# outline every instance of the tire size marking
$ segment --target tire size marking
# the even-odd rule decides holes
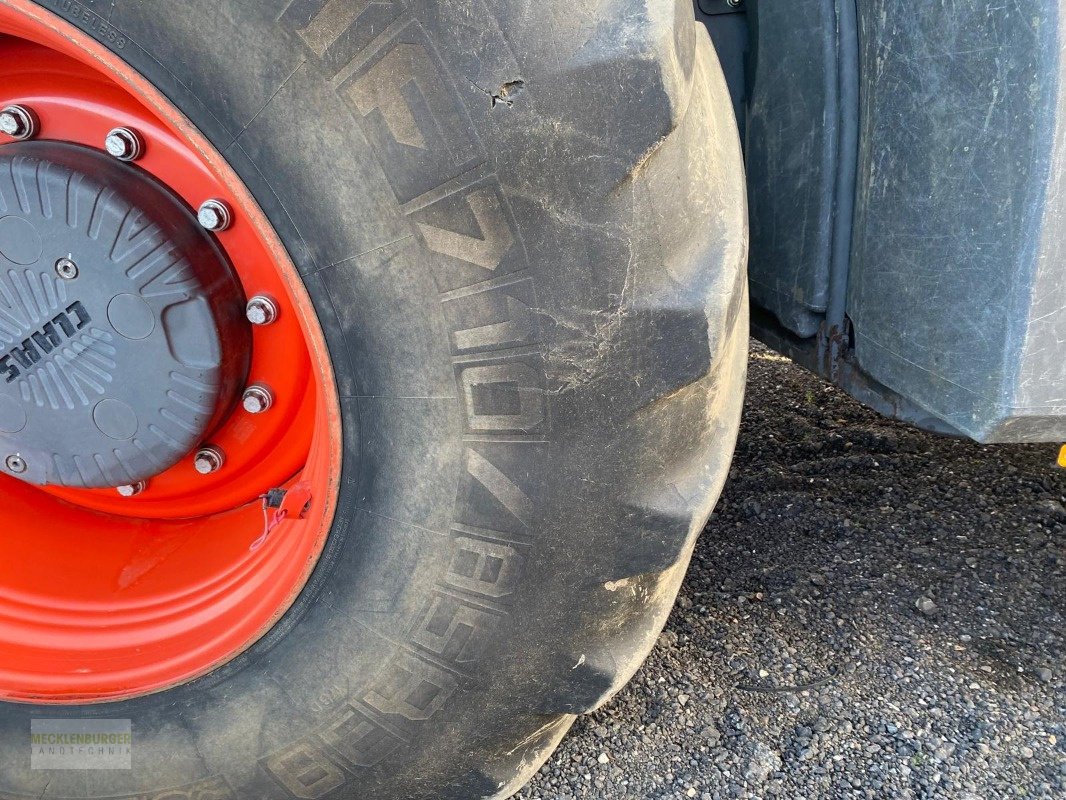
[[[117,51],[124,49],[128,42],[128,38],[101,16],[76,0],[39,0],[45,5],[49,6],[58,14],[78,24],[82,29],[91,34]]]
[[[421,259],[431,266],[448,326],[457,390],[465,412],[466,442],[446,557],[447,571],[406,634],[406,643],[363,692],[326,713],[326,722],[313,733],[261,761],[267,771],[294,797],[315,800],[345,784],[345,774],[379,764],[408,742],[445,704],[480,658],[509,607],[524,570],[536,512],[529,463],[541,459],[549,426],[543,356],[536,321],[537,292],[514,216],[444,64],[423,29],[397,2],[360,0],[291,0],[278,19],[325,71],[362,126],[392,190],[415,230]]]

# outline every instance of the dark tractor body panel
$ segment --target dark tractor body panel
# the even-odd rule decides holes
[[[1066,242],[1063,151],[1062,27],[1060,0],[1037,0],[1000,6],[968,0],[949,4],[875,0],[747,0],[730,15],[702,15],[712,32],[724,16],[741,16],[748,29],[744,79],[732,87],[744,112],[752,236],[750,274],[756,335],[885,413],[940,431],[959,433],[981,441],[1066,441]],[[699,0],[706,11],[716,0]]]

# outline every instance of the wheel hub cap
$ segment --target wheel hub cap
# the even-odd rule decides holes
[[[325,545],[338,503],[343,441],[336,376],[308,288],[256,198],[216,148],[169,98],[107,48],[32,0],[0,0],[0,116],[13,115],[16,131],[0,134],[0,425],[0,529],[27,534],[0,536],[0,702],[89,703],[132,698],[187,682],[228,662],[271,630],[300,595]]]
[[[250,333],[244,320],[242,288],[221,250],[180,199],[142,170],[87,148],[52,142],[24,142],[0,150],[0,373],[0,468],[26,482],[84,488],[129,485],[164,472],[199,445],[233,403],[247,375]]]

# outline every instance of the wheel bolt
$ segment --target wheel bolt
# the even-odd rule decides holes
[[[208,231],[219,232],[226,230],[232,223],[232,214],[229,208],[222,200],[211,199],[206,201],[200,206],[197,217],[200,225]]]
[[[144,152],[143,138],[134,130],[123,126],[110,131],[105,138],[105,148],[108,153],[117,159],[129,162],[138,159]]]
[[[194,460],[194,466],[197,472],[202,475],[207,475],[215,472],[221,469],[225,462],[225,458],[223,452],[218,448],[209,444],[197,451]]]
[[[32,110],[27,107],[19,105],[11,105],[0,110],[0,131],[17,140],[23,140],[31,138],[37,133],[39,126],[38,118]]]
[[[279,313],[276,302],[271,298],[265,295],[257,295],[249,300],[246,307],[246,316],[249,322],[256,326],[269,325],[276,321]]]
[[[59,259],[55,265],[55,270],[58,276],[65,280],[73,280],[77,278],[79,274],[79,270],[75,262],[69,258],[64,257]]]
[[[249,386],[244,392],[242,399],[243,408],[250,414],[260,414],[266,412],[273,404],[274,399],[271,391],[266,387],[259,384]]]
[[[21,474],[27,471],[28,465],[24,458],[20,455],[14,454],[8,456],[5,461],[5,465],[8,471],[15,474]]]
[[[116,490],[119,495],[125,498],[133,497],[143,492],[146,488],[146,484],[143,480],[136,483],[118,486]]]

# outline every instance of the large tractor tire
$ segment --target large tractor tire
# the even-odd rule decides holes
[[[739,424],[747,348],[746,217],[740,148],[729,96],[708,36],[693,20],[691,0],[254,0],[0,0],[0,106],[16,109],[0,142],[0,279],[0,340],[12,371],[0,407],[4,502],[0,522],[0,798],[350,798],[380,800],[508,797],[535,773],[576,718],[606,703],[635,672],[655,642],[727,473]],[[34,769],[29,735],[37,720],[132,721],[132,769]],[[148,288],[138,278],[161,247],[181,262]],[[65,411],[49,405],[48,378],[82,386]],[[19,281],[59,288],[57,303],[32,305]],[[191,401],[166,376],[195,368],[199,395]],[[269,387],[269,394],[240,398],[249,382]]]

